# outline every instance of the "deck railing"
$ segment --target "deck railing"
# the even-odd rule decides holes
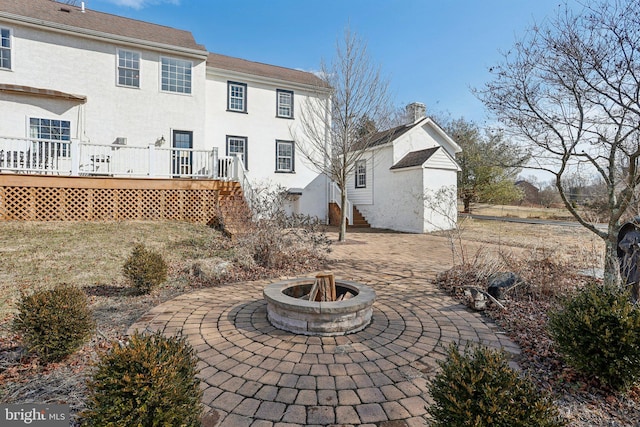
[[[0,137],[0,172],[6,172],[72,176],[146,177],[155,178],[205,178],[227,180],[246,180],[241,159],[235,157],[219,156],[217,147],[210,150],[203,150],[184,148],[158,147],[153,144],[148,146],[135,146],[112,144],[97,144],[73,140],[67,141],[45,139]]]

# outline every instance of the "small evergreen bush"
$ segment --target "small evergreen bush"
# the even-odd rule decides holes
[[[151,335],[142,335],[137,333],[132,336],[128,345],[122,347],[115,343],[113,349],[102,357],[93,378],[88,382],[89,394],[87,409],[82,415],[87,426],[101,427],[110,425],[127,426],[188,426],[199,427],[203,408],[200,400],[202,394],[196,374],[197,359],[193,349],[184,338],[166,337],[159,333]]]
[[[143,294],[147,293],[167,280],[167,264],[159,253],[149,250],[142,244],[137,244],[123,266],[123,273],[131,282],[136,289],[138,293]]]
[[[27,350],[36,354],[44,363],[60,361],[78,349],[92,334],[95,328],[95,323],[88,305],[86,296],[83,291],[77,288],[65,285],[58,285],[52,289],[37,291],[28,296],[24,294],[18,304],[18,313],[14,319],[13,326],[16,331],[22,334]]]
[[[506,427],[531,426],[542,427],[561,426],[565,423],[559,417],[557,409],[548,397],[541,394],[530,380],[521,376],[508,366],[507,360],[503,352],[480,347],[473,350],[467,349],[461,354],[454,344],[448,350],[448,359],[438,363],[442,369],[432,381],[430,390],[434,403],[427,410],[434,420],[433,426],[442,427],[469,426]]]
[[[616,389],[624,390],[636,382],[640,377],[640,310],[630,303],[628,291],[616,287],[592,284],[582,289],[577,295],[564,301],[562,308],[549,314],[549,331],[558,348],[568,363],[583,373],[596,376],[604,383]]]

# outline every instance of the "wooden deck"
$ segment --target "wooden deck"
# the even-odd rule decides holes
[[[155,179],[133,178],[48,176],[19,174],[0,174],[0,221],[98,221],[121,220],[177,220],[198,223],[210,223],[227,204],[242,200],[242,191],[238,182],[207,179]]]

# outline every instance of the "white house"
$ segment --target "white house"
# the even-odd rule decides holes
[[[379,133],[370,147],[356,164],[354,172],[349,177],[347,188],[348,198],[373,227],[390,229],[407,232],[421,233],[454,228],[457,215],[456,195],[457,183],[457,173],[460,169],[454,155],[462,150],[432,119],[424,116],[424,105],[417,103],[409,105],[415,122],[396,127]]]
[[[292,192],[290,210],[327,219],[330,200],[338,198],[325,176],[318,174],[295,146],[305,141],[294,141],[292,135],[300,135],[300,111],[310,98],[329,104],[330,90],[318,77],[310,73],[212,53],[196,42],[190,32],[104,13],[52,0],[1,0],[0,11],[0,170],[63,175],[90,175],[175,178],[230,177],[225,171],[234,164],[235,176],[256,186],[265,183],[279,184]],[[432,121],[424,119],[404,129],[392,130],[393,140],[370,149],[348,194],[372,226],[417,232],[445,227],[447,221],[431,212],[419,193],[455,183],[456,164],[451,158],[459,147]],[[433,152],[420,151],[442,146]],[[244,168],[237,169],[241,158]]]

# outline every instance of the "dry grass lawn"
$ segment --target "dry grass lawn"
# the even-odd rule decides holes
[[[479,215],[510,217],[534,219],[568,220],[573,220],[572,216],[566,209],[560,208],[529,207],[521,206],[482,204],[474,204],[472,207],[472,213]],[[460,205],[460,211],[462,211],[462,207]]]
[[[512,248],[520,248],[557,259],[565,260],[577,265],[581,268],[602,267],[602,256],[604,252],[604,243],[602,239],[578,224],[574,226],[527,224],[519,223],[465,218],[459,220],[459,229],[461,240],[489,243]]]
[[[21,290],[28,291],[60,283],[65,283],[83,287],[92,286],[116,286],[123,283],[122,266],[135,244],[142,242],[149,248],[161,253],[169,263],[177,264],[198,258],[216,256],[214,242],[221,237],[218,232],[206,226],[177,222],[152,222],[133,221],[129,222],[66,223],[62,222],[0,222],[0,302],[0,319],[4,319],[11,312],[13,305]]]

